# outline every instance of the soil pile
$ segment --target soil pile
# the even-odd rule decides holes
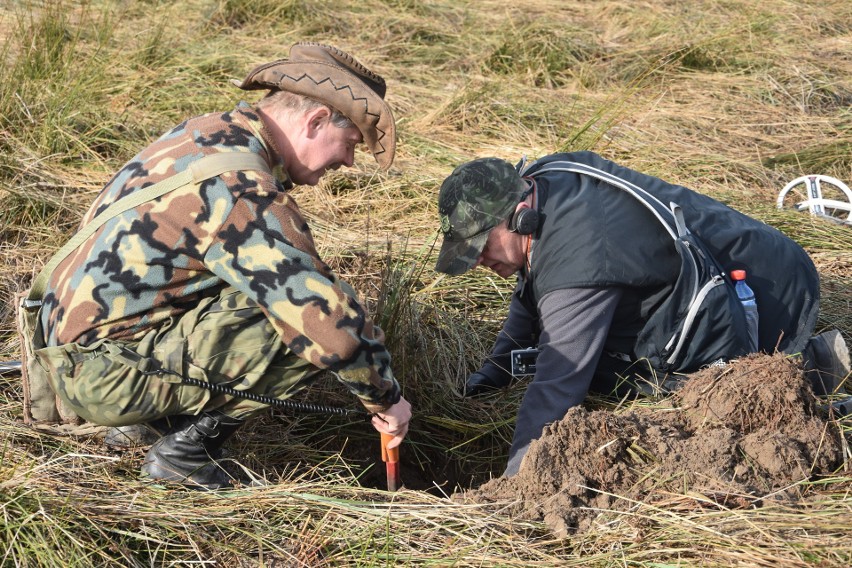
[[[762,500],[784,498],[796,482],[821,474],[829,474],[843,463],[838,427],[818,415],[816,401],[803,374],[796,364],[783,356],[752,355],[722,368],[708,368],[692,375],[667,402],[654,408],[638,407],[621,412],[587,410],[581,407],[572,408],[561,421],[548,426],[540,439],[532,443],[516,477],[495,479],[457,498],[480,503],[513,501],[510,512],[523,518],[542,520],[559,536],[588,529],[601,510],[627,510],[639,502],[650,503],[686,492],[703,494],[710,506],[714,502],[729,508],[759,506]]]

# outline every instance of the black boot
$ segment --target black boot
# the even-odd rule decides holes
[[[164,417],[150,422],[108,428],[104,434],[103,444],[114,450],[123,450],[143,447],[152,445],[165,435],[181,426],[186,424],[187,420],[195,417],[177,415]]]
[[[150,479],[176,482],[195,487],[213,490],[231,486],[234,478],[227,473],[217,461],[221,456],[221,447],[237,430],[244,422],[216,412],[211,412],[192,417],[188,423],[173,430],[154,444],[149,451],[141,468],[142,476]]]
[[[822,396],[834,394],[847,394],[844,388],[844,384],[850,372],[850,358],[849,351],[841,334],[836,330],[831,330],[810,338],[802,354],[805,373],[810,380],[814,393],[818,396]]]

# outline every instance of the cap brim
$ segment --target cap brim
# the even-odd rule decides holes
[[[480,256],[487,240],[490,230],[468,239],[460,241],[455,241],[444,239],[438,258],[435,269],[436,271],[452,275],[459,275],[473,268]]]

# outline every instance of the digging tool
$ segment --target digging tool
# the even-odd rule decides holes
[[[381,439],[382,461],[386,463],[387,483],[388,491],[397,492],[401,486],[399,462],[399,447],[388,449],[387,444],[395,437],[389,434],[381,433]]]

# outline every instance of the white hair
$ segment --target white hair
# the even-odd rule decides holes
[[[355,126],[354,122],[334,108],[316,99],[306,96],[282,90],[272,90],[256,104],[259,109],[263,109],[273,105],[279,105],[294,112],[299,112],[304,113],[316,108],[325,107],[330,111],[331,115],[329,121],[335,126],[339,128],[349,128]]]

